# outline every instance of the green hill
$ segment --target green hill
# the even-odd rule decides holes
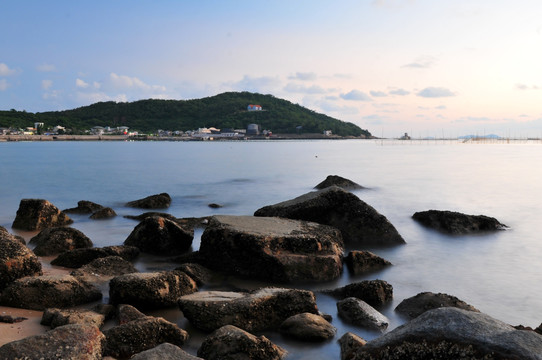
[[[191,100],[142,100],[128,103],[102,102],[70,110],[38,113],[31,113],[15,111],[0,111],[0,127],[15,127],[22,128],[33,126],[33,122],[44,122],[45,128],[57,125],[80,131],[87,130],[95,126],[111,127],[126,126],[133,130],[147,133],[154,132],[159,129],[185,131],[205,127],[244,129],[251,123],[260,124],[263,129],[267,129],[275,133],[321,133],[325,130],[331,130],[334,134],[344,136],[371,136],[370,132],[350,123],[344,122],[273,96],[247,92],[227,92],[215,96]],[[247,111],[248,104],[262,105],[263,111]]]

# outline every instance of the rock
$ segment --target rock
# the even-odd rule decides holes
[[[30,244],[35,244],[34,253],[39,256],[48,256],[58,254],[63,252],[80,248],[89,248],[93,246],[92,241],[84,234],[79,230],[69,227],[56,227],[54,228],[48,228],[43,230],[37,235],[30,239]]]
[[[396,312],[411,319],[415,318],[426,311],[437,308],[444,307],[454,307],[471,311],[480,312],[477,309],[461,300],[456,297],[442,293],[422,292],[410,298],[404,299],[395,309]]]
[[[294,315],[284,321],[281,325],[279,330],[283,335],[304,341],[324,341],[332,338],[337,334],[337,329],[322,317],[318,315],[310,313],[304,313],[300,314]]]
[[[1,226],[0,227],[0,239],[3,238],[10,239],[8,240],[13,240],[22,244],[22,245],[26,245],[26,242],[24,238],[20,236],[9,233],[8,230]]]
[[[53,329],[58,327],[70,324],[83,324],[92,325],[100,328],[104,325],[105,319],[105,315],[90,310],[68,309],[48,308],[43,312],[41,323],[42,325],[49,326]]]
[[[130,358],[130,360],[204,360],[204,359],[191,355],[183,350],[179,347],[175,345],[168,343],[163,343],[153,348],[139,353]]]
[[[239,292],[211,291],[202,291],[181,297],[179,304],[180,309],[193,326],[207,332],[215,330],[225,325],[233,325],[248,331],[258,331],[278,328],[284,320],[296,314],[308,312],[316,314],[318,311],[314,294],[311,291],[279,288],[263,288],[249,293]]]
[[[109,207],[105,207],[93,213],[89,218],[97,220],[102,219],[107,219],[112,218],[117,216],[116,212],[111,208]]]
[[[314,187],[317,189],[324,189],[331,186],[336,186],[346,190],[350,190],[363,189],[364,187],[348,179],[335,175],[330,175],[323,181]]]
[[[176,221],[179,224],[185,229],[190,231],[193,232],[195,227],[196,228],[200,227],[198,228],[204,227],[208,224],[210,217],[199,217],[197,218],[193,217],[189,217],[187,218],[177,218]]]
[[[193,239],[193,234],[185,230],[175,222],[161,217],[148,217],[137,225],[125,241],[124,245],[134,246],[138,248],[143,252],[159,255],[174,255],[182,253],[190,249]]]
[[[110,256],[96,259],[76,270],[71,272],[71,275],[78,277],[86,277],[90,280],[95,280],[102,281],[106,281],[108,277],[112,277],[127,274],[139,272],[131,263],[118,256]]]
[[[138,310],[138,309],[131,305],[125,304],[120,304],[117,308],[117,318],[119,322],[119,325],[121,325],[131,321],[145,317],[147,316]]]
[[[132,215],[125,215],[124,218],[126,218],[141,221],[149,217],[160,217],[165,218],[172,221],[177,221],[176,217],[170,214],[161,212],[146,212],[144,213],[136,216]]]
[[[101,248],[84,248],[71,250],[60,254],[54,259],[51,262],[52,265],[73,268],[78,268],[91,262],[96,259],[111,256],[119,256],[128,261],[132,261],[138,257],[141,251],[137,247],[131,246],[108,246]]]
[[[194,280],[184,273],[179,271],[163,271],[165,272],[142,273],[135,273],[118,276],[114,278],[110,281],[109,300],[110,304],[129,304],[134,306],[139,309],[160,308],[169,307],[177,305],[177,301],[184,295],[190,294],[197,291],[197,286]]]
[[[98,288],[87,282],[69,275],[44,275],[44,276],[20,278],[8,285],[2,293],[0,297],[0,305],[35,310],[43,310],[47,308],[63,308],[70,307],[95,301],[102,298],[102,293]]]
[[[82,200],[78,202],[78,206],[74,208],[70,208],[62,211],[66,213],[85,214],[91,214],[96,212],[104,208],[102,205],[90,201]]]
[[[199,253],[206,260],[206,265],[214,270],[249,278],[280,282],[311,281],[326,281],[334,279],[340,276],[342,269],[342,257],[343,249],[341,235],[338,230],[331,227],[309,222],[285,219],[247,216],[221,216],[214,216],[202,235]]]
[[[224,206],[216,203],[211,203],[207,205],[211,208],[221,208]]]
[[[42,275],[42,265],[37,257],[26,245],[22,244],[13,236],[6,231],[4,232],[0,231],[0,292],[11,283],[17,279],[29,276]]]
[[[539,334],[529,331],[516,330],[511,326],[484,314],[450,307],[445,307],[427,311],[413,320],[369,342],[355,353],[355,359],[445,359],[513,359],[538,360],[542,359],[542,340]]]
[[[363,327],[372,330],[383,331],[389,326],[389,320],[382,314],[365,302],[364,301],[354,297],[350,297],[337,302],[338,315],[344,320],[357,326]]]
[[[417,212],[411,217],[415,220],[426,227],[432,228],[444,233],[456,235],[504,230],[508,227],[497,220],[498,219],[482,215],[467,215],[459,212],[432,210],[427,210],[429,211]]]
[[[332,290],[324,290],[323,293],[327,293],[340,299],[344,299],[348,297],[355,297],[364,301],[370,305],[376,307],[386,304],[393,299],[393,289],[392,285],[383,280],[366,280],[359,282],[350,284],[343,287]]]
[[[294,199],[261,208],[255,212],[254,216],[270,216],[310,221],[328,225],[338,228],[342,234],[345,244],[390,246],[389,245],[405,244],[404,240],[387,218],[353,194],[336,186],[332,186],[321,190],[308,193]]]
[[[364,273],[379,270],[392,264],[390,262],[382,258],[371,252],[367,251],[359,251],[355,250],[350,252],[346,258],[345,257],[345,262],[350,272],[355,275],[363,274]]]
[[[13,228],[22,230],[35,231],[57,226],[65,226],[74,222],[63,212],[47,200],[39,199],[21,199],[19,207],[17,211],[16,217],[12,225]]]
[[[362,338],[350,332],[346,332],[339,340],[340,350],[341,356],[341,360],[352,360],[355,352],[360,348],[364,346],[367,342]]]
[[[17,323],[21,322],[25,320],[28,320],[28,318],[22,317],[14,317],[10,315],[0,315],[0,323],[11,323],[9,324]]]
[[[276,360],[283,359],[287,354],[286,350],[274,344],[264,336],[257,337],[243,330],[231,325],[227,325],[215,331],[207,337],[206,337],[198,351],[198,356],[208,360],[241,360],[245,359]]]
[[[105,340],[105,336],[96,326],[75,324],[58,327],[43,334],[27,337],[21,340],[11,342],[0,347],[0,359],[59,359],[98,360],[102,359],[102,353]]]
[[[169,194],[165,193],[160,193],[162,194],[152,195],[145,198],[132,201],[128,202],[125,206],[131,207],[149,209],[153,209],[168,208],[171,203],[171,198]]]
[[[189,276],[196,282],[197,286],[201,286],[208,282],[213,276],[211,270],[210,270],[203,266],[195,263],[185,263],[176,268],[175,270],[184,272]]]
[[[145,350],[151,349],[162,343],[169,343],[180,346],[184,344],[188,338],[188,333],[174,324],[162,318],[147,316],[116,326],[104,331],[107,340],[104,351],[104,356],[110,356],[116,358],[128,358],[133,355],[141,352]]]

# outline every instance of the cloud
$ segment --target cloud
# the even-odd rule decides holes
[[[78,78],[77,78],[75,82],[76,83],[76,87],[81,88],[88,88],[89,86],[89,84],[85,82],[85,81]]]
[[[45,92],[42,96],[42,98],[46,100],[57,99],[60,97],[60,93],[58,91],[54,90],[53,91],[49,91]]]
[[[115,96],[110,96],[103,92],[76,92],[76,99],[79,103],[84,104],[91,104],[99,102],[113,101],[118,102],[127,102],[128,98],[126,94],[118,94]]]
[[[387,118],[383,116],[377,114],[373,114],[371,115],[363,116],[362,119],[365,122],[370,125],[382,125],[385,121]]]
[[[522,84],[518,83],[517,85],[516,83],[516,89],[521,90],[536,90],[540,89],[539,87],[535,85],[531,86],[525,85],[527,84]]]
[[[323,88],[319,86],[315,85],[310,86],[308,87],[306,86],[289,83],[284,88],[285,91],[293,93],[315,94],[323,94],[328,92]]]
[[[370,95],[374,97],[384,97],[388,96],[388,94],[384,92],[380,91],[370,91]]]
[[[402,89],[394,89],[389,91],[389,94],[394,95],[405,96],[410,94],[410,92],[406,90]]]
[[[51,80],[42,80],[41,85],[41,87],[43,90],[47,90],[51,88],[53,84],[53,81]]]
[[[148,91],[156,92],[154,91],[161,91],[163,92],[167,90],[164,86],[154,85],[149,85],[144,82],[136,77],[131,77],[124,75],[119,75],[115,73],[111,73],[109,79],[109,83],[113,88],[125,90],[132,89]]]
[[[452,91],[446,88],[438,87],[427,87],[418,92],[416,95],[421,97],[430,98],[450,97],[456,95]]]
[[[260,77],[253,77],[245,75],[242,80],[232,83],[224,84],[232,88],[239,91],[246,91],[262,93],[269,93],[274,89],[280,87],[281,83],[280,79],[277,77],[266,77],[268,76]]]
[[[372,100],[368,95],[361,91],[357,90],[353,90],[345,94],[340,94],[340,97],[345,100],[360,101],[372,101]]]
[[[298,72],[294,75],[289,77],[289,79],[294,80],[309,81],[313,81],[317,79],[317,77],[316,73],[310,72]]]
[[[54,65],[50,64],[41,64],[36,67],[36,70],[40,72],[52,72],[56,70],[56,68]]]
[[[9,68],[7,64],[3,63],[0,63],[0,76],[7,76],[14,75],[16,72],[16,70],[12,69]]]
[[[402,68],[425,69],[432,67],[436,62],[436,59],[430,56],[423,56],[418,58],[413,62],[403,65]]]
[[[9,86],[9,84],[6,79],[0,79],[0,91],[6,91]]]
[[[441,106],[436,106],[435,109],[442,110],[443,110],[448,108],[444,105],[439,105]]]

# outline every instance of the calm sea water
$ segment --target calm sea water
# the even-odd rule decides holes
[[[314,290],[336,287],[367,279],[384,279],[394,286],[394,301],[381,311],[391,320],[390,330],[404,322],[392,310],[404,299],[423,291],[442,292],[456,296],[490,315],[513,325],[539,326],[542,321],[542,288],[538,286],[542,276],[542,243],[539,233],[542,220],[542,169],[539,165],[542,155],[542,143],[492,144],[464,144],[452,142],[384,142],[350,140],[344,141],[216,142],[38,142],[0,143],[0,225],[10,229],[21,198],[45,198],[62,209],[76,206],[78,200],[90,200],[115,209],[119,216],[111,220],[97,221],[74,215],[74,227],[84,232],[98,246],[121,245],[137,223],[121,216],[142,212],[122,206],[128,201],[162,192],[168,192],[174,200],[168,212],[180,218],[215,214],[250,215],[260,207],[293,198],[310,191],[330,173],[346,177],[368,188],[354,193],[387,217],[406,240],[407,245],[389,249],[368,249],[393,262],[393,266],[376,273],[353,277],[346,272],[335,282],[323,284],[306,284],[301,287]],[[492,216],[509,226],[510,230],[479,236],[451,237],[423,228],[410,218],[414,212],[429,209],[449,210]],[[339,334],[335,339],[323,344],[305,344],[284,339],[278,334],[266,334],[275,342],[289,350],[291,359],[318,359],[339,358],[339,348],[336,340],[349,330],[369,340],[379,335],[344,323],[337,316],[335,300],[318,294],[318,304],[321,310],[332,315]],[[194,354],[203,335],[192,330],[175,308],[159,314],[187,328],[194,334],[186,349]],[[144,257],[137,265],[143,272],[174,265],[161,263]],[[264,284],[228,278],[232,286],[251,288]],[[208,203],[220,203],[224,208],[210,209]],[[196,249],[202,230],[197,230],[194,245]],[[28,239],[35,234],[18,232]]]

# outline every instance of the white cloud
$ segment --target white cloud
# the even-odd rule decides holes
[[[309,81],[313,81],[317,79],[317,77],[316,73],[310,72],[298,72],[294,75],[289,77],[289,79],[294,80]]]
[[[444,105],[439,105],[441,106],[436,106],[435,109],[442,110],[443,110],[448,108]]]
[[[77,78],[75,82],[76,83],[76,87],[81,88],[88,88],[89,86],[89,84],[85,82],[85,81],[78,78]]]
[[[374,97],[384,97],[388,96],[387,93],[380,91],[370,91],[370,95]]]
[[[115,96],[110,96],[103,92],[76,92],[76,100],[80,103],[85,105],[100,102],[110,101],[123,102],[127,102],[128,98],[126,94],[118,94]]]
[[[284,88],[285,91],[293,93],[314,94],[323,94],[327,92],[324,88],[321,87],[316,85],[308,86],[299,85],[291,83],[288,83]]]
[[[144,82],[136,77],[131,77],[124,75],[119,75],[115,73],[111,73],[109,79],[110,84],[113,88],[118,89],[134,89],[148,91],[160,91],[165,92],[166,90],[165,86],[155,85],[149,85]]]
[[[519,83],[517,84],[516,85],[516,89],[521,90],[536,90],[540,89],[539,87],[535,85],[531,86],[524,84]]]
[[[52,72],[56,70],[56,68],[54,65],[50,64],[41,64],[36,67],[36,70],[42,72]]]
[[[427,87],[418,92],[416,95],[422,97],[428,98],[432,98],[449,97],[457,95],[450,90],[446,88],[438,87]]]
[[[389,94],[394,95],[405,96],[410,94],[410,92],[406,90],[402,89],[394,89],[389,91]]]
[[[0,76],[7,76],[14,75],[16,72],[16,70],[12,69],[9,68],[7,64],[3,63],[0,63]]]
[[[363,116],[362,119],[365,122],[370,125],[382,125],[386,119],[386,117],[377,114],[373,114],[371,115]]]
[[[372,101],[372,99],[365,93],[361,91],[357,90],[353,90],[345,94],[340,94],[340,97],[345,100],[360,101]]]
[[[60,94],[58,91],[54,90],[53,91],[49,91],[45,92],[42,96],[42,98],[46,100],[57,99],[59,98]]]
[[[42,80],[41,84],[41,88],[44,90],[47,90],[51,88],[53,84],[53,82],[54,81],[45,79],[46,80]]]
[[[404,68],[422,69],[426,69],[431,67],[436,63],[436,59],[434,57],[428,56],[422,56],[418,58],[413,62],[409,63],[402,66]]]
[[[280,87],[281,83],[280,79],[277,77],[253,77],[245,75],[242,80],[232,83],[224,84],[234,89],[240,91],[246,91],[262,93],[266,94],[271,92],[276,89]]]
[[[0,91],[5,91],[9,86],[9,84],[6,79],[0,79]]]

